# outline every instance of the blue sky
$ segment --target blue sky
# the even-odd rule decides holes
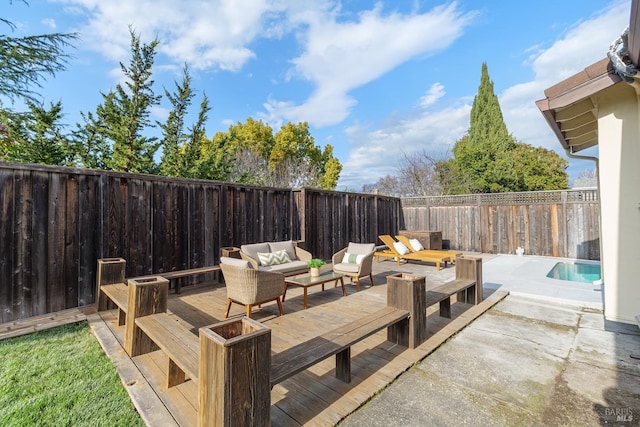
[[[358,190],[388,174],[394,175],[404,155],[423,150],[441,158],[468,129],[471,105],[478,88],[482,62],[486,62],[509,130],[519,141],[564,152],[534,103],[545,96],[543,90],[605,57],[609,46],[628,25],[631,1],[578,0],[498,1],[392,1],[208,0],[204,1],[140,0],[30,0],[28,7],[18,0],[5,5],[0,16],[16,24],[12,37],[55,32],[75,32],[79,34],[68,70],[46,81],[41,92],[46,103],[62,100],[67,124],[80,122],[80,112],[93,111],[102,100],[100,93],[112,90],[122,77],[118,62],[128,63],[130,56],[128,26],[132,26],[144,43],[159,38],[154,75],[156,93],[163,93],[163,86],[172,91],[184,63],[189,64],[197,94],[192,111],[194,117],[204,90],[212,107],[207,125],[208,137],[247,117],[264,120],[276,130],[286,122],[308,121],[317,145],[331,144],[344,167],[337,189]],[[595,166],[587,161],[570,160],[569,179]],[[167,100],[153,110],[154,119],[163,121],[169,112]]]

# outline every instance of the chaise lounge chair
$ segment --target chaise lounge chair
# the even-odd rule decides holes
[[[422,249],[417,249],[409,237],[401,235],[395,235],[396,239],[407,247],[411,253],[417,253],[425,255],[442,256],[450,256],[449,262],[453,264],[455,261],[456,256],[460,256],[464,254],[459,251],[448,250]]]
[[[399,266],[401,258],[407,261],[413,260],[414,261],[430,262],[435,263],[437,270],[440,270],[442,262],[446,266],[450,259],[450,255],[423,254],[417,253],[412,253],[409,249],[405,247],[404,250],[401,250],[404,245],[400,246],[390,235],[380,235],[379,238],[388,248],[388,249],[376,251],[374,254],[378,263],[381,256],[385,258],[395,258]]]

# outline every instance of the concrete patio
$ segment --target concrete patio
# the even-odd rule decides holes
[[[510,295],[344,420],[340,425],[349,426],[390,425],[415,426],[435,425],[442,426],[477,425],[481,426],[640,425],[640,361],[629,356],[640,353],[640,329],[633,325],[605,322],[602,312],[602,286],[547,279],[545,275],[559,259],[554,258],[501,255],[485,257],[484,268],[485,289],[509,290]],[[434,276],[447,274],[446,269]]]

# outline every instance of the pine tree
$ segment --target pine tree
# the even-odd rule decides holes
[[[96,108],[95,114],[83,115],[86,124],[80,126],[77,135],[91,138],[80,143],[92,145],[77,149],[91,162],[104,164],[104,168],[118,171],[140,173],[154,173],[158,170],[154,160],[154,155],[159,146],[157,138],[146,136],[143,131],[151,124],[149,117],[151,107],[158,104],[161,97],[155,95],[153,91],[152,68],[158,42],[157,38],[149,44],[141,44],[140,39],[130,27],[132,57],[128,67],[120,63],[121,69],[125,77],[125,86],[118,84],[114,90],[102,94],[104,102]],[[101,154],[95,152],[96,148],[104,150]]]

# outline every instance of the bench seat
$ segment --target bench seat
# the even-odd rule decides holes
[[[201,267],[183,270],[169,271],[171,272],[158,273],[159,276],[163,277],[171,282],[174,281],[174,285],[175,293],[179,294],[181,286],[180,279],[187,277],[214,272],[220,271],[220,265],[216,265],[212,266]]]
[[[387,307],[376,312],[354,321],[276,354],[271,358],[271,387],[331,356],[336,354],[336,378],[348,383],[351,379],[350,366],[350,350],[351,346],[381,330],[409,318],[409,311]]]
[[[121,326],[125,324],[126,315],[128,303],[128,292],[129,294],[128,286],[124,283],[116,283],[114,284],[100,285],[100,291],[118,307],[118,325]]]
[[[426,301],[427,307],[439,303],[440,305],[440,313],[439,311],[440,317],[451,318],[451,310],[450,297],[454,294],[458,293],[458,301],[474,304],[476,303],[476,281],[471,279],[456,279],[452,281],[426,292]]]
[[[137,318],[135,321],[137,326],[167,355],[169,362],[167,378],[167,388],[172,387],[185,381],[185,375],[195,382],[198,380],[199,364],[199,338],[190,331],[175,320],[165,313],[158,313]]]

